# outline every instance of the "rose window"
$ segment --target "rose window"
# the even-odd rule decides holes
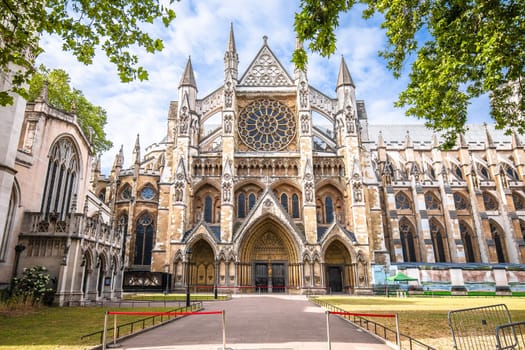
[[[285,105],[277,101],[271,100],[258,100],[248,105],[241,111],[238,126],[238,131],[242,140],[250,149],[258,151],[276,151],[284,149],[294,139],[296,126],[294,116],[290,109]]]

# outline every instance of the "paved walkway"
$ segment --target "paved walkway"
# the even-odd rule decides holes
[[[234,296],[231,301],[204,302],[205,311],[226,310],[226,349],[245,350],[251,349],[264,350],[272,349],[289,350],[301,349],[306,350],[316,350],[327,349],[326,317],[323,309],[311,303],[304,296]],[[186,317],[154,329],[129,338],[120,342],[121,349],[136,350],[213,350],[222,349],[222,315],[196,315]],[[335,316],[330,316],[332,350],[381,350],[392,349],[382,341]]]

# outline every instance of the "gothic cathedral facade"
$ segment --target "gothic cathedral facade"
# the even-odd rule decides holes
[[[459,285],[484,281],[489,270],[495,284],[523,286],[525,254],[525,152],[517,135],[507,137],[487,127],[474,127],[452,151],[440,151],[438,137],[422,126],[369,126],[364,101],[356,99],[355,86],[345,61],[341,61],[333,98],[310,85],[306,71],[296,69],[291,76],[268,46],[267,38],[246,71],[240,76],[234,36],[232,28],[224,59],[224,84],[200,99],[190,59],[179,84],[178,99],[169,105],[166,137],[160,142],[147,147],[142,158],[138,135],[131,167],[125,169],[122,149],[108,177],[100,175],[100,165],[94,167],[93,190],[112,210],[116,230],[126,239],[121,252],[125,269],[124,290],[159,287],[175,291],[188,285],[205,290],[220,289],[271,292],[310,293],[338,292],[367,294],[394,265],[423,282]]]

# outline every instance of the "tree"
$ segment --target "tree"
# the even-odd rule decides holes
[[[388,46],[379,54],[387,60],[387,65],[395,77],[399,77],[407,61],[413,61],[408,86],[400,95],[395,105],[399,107],[408,107],[406,114],[425,120],[427,126],[443,134],[446,148],[455,145],[457,135],[466,131],[467,107],[472,99],[489,93],[491,102],[491,115],[497,128],[504,129],[509,133],[512,129],[525,134],[525,2],[517,0],[468,1],[464,0],[333,0],[329,1],[301,0],[300,12],[296,13],[294,26],[299,40],[310,41],[308,47],[324,56],[335,53],[336,43],[335,29],[339,26],[339,16],[352,9],[357,2],[366,5],[362,17],[369,18],[379,11],[384,17],[382,28],[386,30]],[[294,52],[293,61],[302,69],[307,63],[306,52],[301,48]],[[424,37],[424,43],[419,43],[417,37]]]
[[[2,0],[0,4],[0,12],[3,16],[0,20],[0,75],[11,76],[12,86],[6,90],[0,92],[0,105],[8,105],[14,103],[10,93],[15,92],[27,98],[27,91],[24,87],[34,72],[34,60],[42,51],[38,41],[40,34],[47,33],[59,36],[63,43],[63,50],[72,52],[81,63],[92,64],[96,49],[101,49],[116,66],[121,81],[128,82],[135,79],[144,80],[148,78],[147,72],[139,65],[137,56],[131,53],[129,49],[136,46],[144,48],[147,52],[152,53],[163,50],[163,43],[161,39],[154,39],[147,32],[147,25],[159,20],[167,27],[175,17],[175,11],[161,3],[172,4],[174,0],[107,0],[93,1],[71,0]]]
[[[96,106],[87,100],[81,91],[70,86],[70,77],[64,70],[58,69],[50,70],[41,65],[33,75],[29,83],[29,88],[27,98],[30,101],[34,101],[40,94],[45,83],[47,83],[48,95],[48,103],[54,107],[64,111],[76,114],[79,125],[84,133],[87,137],[91,136],[95,153],[100,153],[109,150],[112,146],[112,142],[107,139],[104,131],[104,127],[107,122],[107,116],[106,112],[102,107]]]

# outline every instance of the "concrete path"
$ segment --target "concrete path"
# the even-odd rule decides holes
[[[323,309],[310,302],[303,296],[258,296],[234,295],[231,301],[204,302],[205,311],[213,311],[226,310],[226,348],[234,350],[246,350],[250,349],[265,350],[271,349],[288,350],[302,349],[307,350],[318,350],[327,349],[326,317]],[[168,324],[129,338],[120,342],[121,349],[138,350],[213,350],[222,349],[222,315],[195,315],[188,316]],[[330,316],[331,350],[381,350],[392,349],[383,342],[336,316]]]

